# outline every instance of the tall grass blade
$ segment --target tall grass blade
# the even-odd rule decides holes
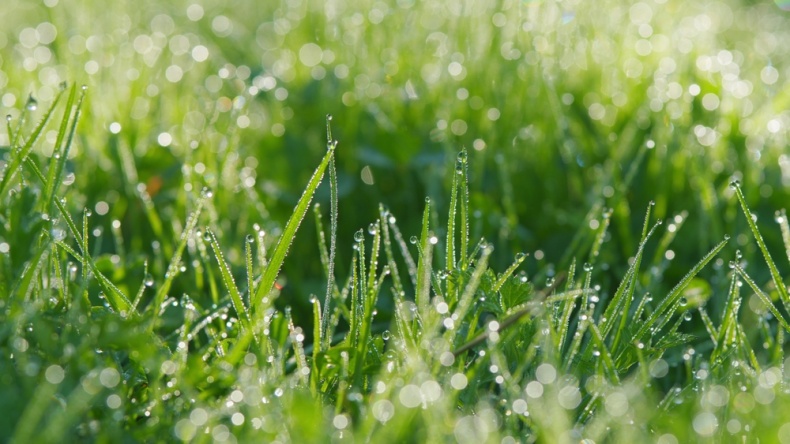
[[[150,307],[153,307],[152,318],[150,328],[154,328],[157,322],[159,308],[164,301],[176,276],[178,273],[182,255],[188,241],[192,236],[199,220],[200,215],[206,200],[213,196],[213,192],[207,188],[203,188],[201,195],[198,199],[195,210],[189,216],[180,237],[179,243],[168,265],[164,281],[158,290]]]
[[[647,331],[654,327],[657,321],[660,317],[668,314],[667,311],[680,299],[683,290],[696,275],[722,250],[729,240],[729,235],[724,240],[720,242],[701,259],[682,279],[659,304],[655,310],[642,325],[638,331],[634,336],[635,340],[643,337]]]
[[[769,296],[765,292],[761,290],[757,284],[745,271],[737,262],[734,261],[729,264],[736,272],[749,286],[755,293],[783,328],[789,332],[790,332],[790,324],[776,307]]]
[[[79,123],[86,91],[82,89],[79,99],[74,110],[70,128],[68,127],[69,119],[76,95],[76,83],[70,90],[61,124],[58,132],[55,144],[56,154],[52,156],[49,167],[47,183],[43,201],[47,210],[52,207],[52,200],[57,198],[59,188],[62,182],[62,175],[72,147],[78,123]],[[63,143],[67,130],[68,129],[68,137],[65,143]]]
[[[288,221],[267,265],[251,304],[251,308],[256,318],[262,317],[263,311],[262,301],[272,290],[289,248],[304,217],[308,210],[310,202],[323,177],[325,171],[333,157],[337,144],[333,142],[309,181],[307,186],[294,209]]]
[[[248,310],[245,306],[240,292],[236,284],[229,267],[225,260],[216,237],[210,229],[206,227],[206,232],[216,260],[220,268],[220,272],[224,285],[229,293],[231,302],[236,313],[242,325],[245,330],[251,330],[251,322]]]
[[[56,97],[25,143],[17,153],[16,147],[12,145],[11,150],[14,155],[5,170],[4,176],[0,180],[0,196],[5,196],[7,192],[12,180],[17,174],[28,157],[46,125],[50,119],[63,93],[61,90]],[[41,176],[42,185],[46,185],[46,180]]]
[[[761,234],[758,229],[755,221],[752,217],[752,214],[746,203],[739,181],[733,181],[730,185],[734,191],[747,221],[748,225],[769,268],[772,279],[774,284],[777,288],[778,292],[786,310],[790,313],[790,295],[774,262],[768,250]]]
[[[418,278],[415,299],[421,314],[424,314],[428,307],[430,294],[432,253],[433,242],[431,242],[433,237],[429,230],[430,206],[430,200],[426,199],[426,203],[423,215],[421,236],[420,240],[419,259],[417,267],[417,274]]]

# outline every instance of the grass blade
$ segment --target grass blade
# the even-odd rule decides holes
[[[215,256],[220,268],[220,273],[224,284],[230,295],[231,302],[242,325],[245,330],[251,329],[251,323],[249,313],[243,302],[242,296],[236,284],[229,267],[221,251],[217,238],[210,229],[206,228],[206,233]]]
[[[777,288],[781,299],[786,309],[790,312],[790,296],[787,289],[775,264],[757,227],[756,223],[750,214],[752,214],[747,205],[739,183],[737,180],[730,183],[731,188],[734,190],[750,229],[767,264],[774,284]]]
[[[12,180],[22,167],[23,163],[28,157],[46,125],[50,119],[62,95],[62,90],[55,98],[49,108],[46,112],[33,131],[23,147],[13,157],[6,169],[4,175],[0,181],[0,196],[5,196],[8,188]],[[46,180],[41,176],[42,184],[46,185]],[[15,150],[15,146],[11,146],[11,152]]]
[[[720,242],[701,259],[683,278],[670,292],[643,324],[635,335],[633,339],[638,339],[643,337],[648,330],[652,328],[658,319],[665,314],[668,309],[674,305],[681,296],[683,290],[694,277],[722,250],[729,240],[729,236],[726,236],[724,240]]]
[[[251,308],[257,318],[261,317],[263,312],[261,304],[263,297],[269,294],[272,290],[289,248],[304,217],[308,210],[310,202],[323,177],[324,173],[333,157],[337,144],[333,142],[309,181],[292,214],[287,223],[262,276],[259,286],[251,303]]]

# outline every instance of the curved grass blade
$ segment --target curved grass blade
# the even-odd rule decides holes
[[[230,295],[231,302],[236,313],[239,318],[243,328],[248,331],[251,327],[251,323],[249,313],[243,302],[242,296],[236,284],[229,267],[225,260],[216,237],[210,229],[206,228],[206,234],[220,268],[220,272],[224,284]]]
[[[734,190],[747,221],[748,225],[769,268],[774,285],[776,286],[782,301],[786,309],[790,312],[790,295],[774,262],[758,229],[755,221],[751,216],[751,212],[746,203],[739,181],[733,181],[730,185]]]
[[[333,157],[336,147],[336,143],[332,143],[328,148],[327,152],[309,181],[290,218],[287,223],[263,274],[260,284],[251,303],[251,308],[258,318],[262,315],[261,304],[264,296],[268,295],[272,290],[289,248],[306,213],[315,191],[322,181],[324,173]]]
[[[52,208],[52,200],[56,198],[60,185],[62,182],[61,177],[71,149],[79,120],[81,115],[81,110],[86,90],[83,89],[76,107],[65,145],[63,143],[68,127],[69,119],[76,95],[76,85],[73,85],[69,93],[64,113],[57,136],[55,144],[56,149],[60,146],[60,152],[52,156],[49,167],[46,189],[43,201],[46,209]]]
[[[683,290],[696,275],[722,250],[729,240],[729,236],[726,236],[724,240],[720,242],[701,259],[683,278],[671,291],[668,295],[642,325],[635,335],[634,340],[643,337],[646,332],[653,327],[656,322],[661,316],[665,315],[667,310],[674,305],[676,301],[680,299]]]
[[[55,98],[47,111],[33,131],[25,144],[17,154],[13,158],[9,164],[4,175],[0,181],[0,196],[4,196],[11,181],[19,171],[23,163],[28,157],[34,145],[42,133],[44,128],[50,119],[62,94],[62,90]],[[46,180],[42,177],[42,183],[46,186]],[[11,149],[13,153],[15,148],[12,145]]]
[[[417,269],[417,273],[416,302],[421,314],[425,313],[429,303],[430,282],[432,255],[432,245],[430,241],[429,225],[430,209],[430,200],[426,198],[426,204],[423,215],[422,226],[422,230],[420,242],[420,254]]]

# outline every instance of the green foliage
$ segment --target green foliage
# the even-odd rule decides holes
[[[773,4],[652,2],[411,2],[290,2],[119,3],[118,10],[96,2],[49,1],[35,7],[13,0],[3,8],[10,26],[0,32],[0,101],[10,115],[0,146],[0,441],[203,442],[723,442],[736,441],[788,442],[790,432],[785,335],[790,329],[790,297],[774,249],[782,247],[790,261],[790,225],[782,206],[787,201],[786,108],[788,21]],[[86,72],[91,88],[64,84]]]

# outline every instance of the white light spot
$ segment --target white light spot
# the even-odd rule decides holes
[[[191,54],[193,59],[197,62],[203,62],[207,60],[209,56],[209,52],[208,48],[202,45],[196,45],[192,50]]]
[[[420,389],[417,385],[410,384],[405,386],[400,390],[399,395],[399,400],[401,404],[408,408],[415,408],[422,404],[422,397]]]
[[[393,417],[395,408],[393,404],[389,400],[383,399],[385,400],[380,400],[374,403],[372,409],[373,416],[380,422],[385,423]]]
[[[454,389],[459,390],[466,388],[468,381],[467,377],[461,373],[456,373],[451,377],[450,382],[451,385]]]
[[[693,421],[693,428],[699,435],[707,437],[708,436],[712,436],[715,432],[718,426],[718,421],[716,417],[713,413],[707,412],[702,412],[695,417]]]
[[[543,384],[549,384],[553,383],[556,379],[557,373],[555,368],[551,364],[545,363],[537,367],[536,372],[536,377],[539,382]]]
[[[158,144],[163,147],[169,147],[172,142],[172,137],[169,133],[165,132],[163,132],[158,135],[157,140]]]
[[[320,63],[323,56],[323,51],[321,47],[314,43],[307,43],[300,48],[299,53],[299,59],[304,66],[312,67],[317,65]]]
[[[64,380],[65,376],[65,371],[61,366],[57,365],[51,365],[46,369],[45,373],[45,377],[48,382],[52,384],[59,384]]]
[[[204,10],[202,6],[198,4],[191,4],[187,9],[187,17],[192,21],[197,21],[201,19],[204,15]]]
[[[341,415],[336,415],[333,420],[333,426],[337,429],[342,430],[346,428],[348,426],[349,422],[348,418],[346,415],[340,414]]]

